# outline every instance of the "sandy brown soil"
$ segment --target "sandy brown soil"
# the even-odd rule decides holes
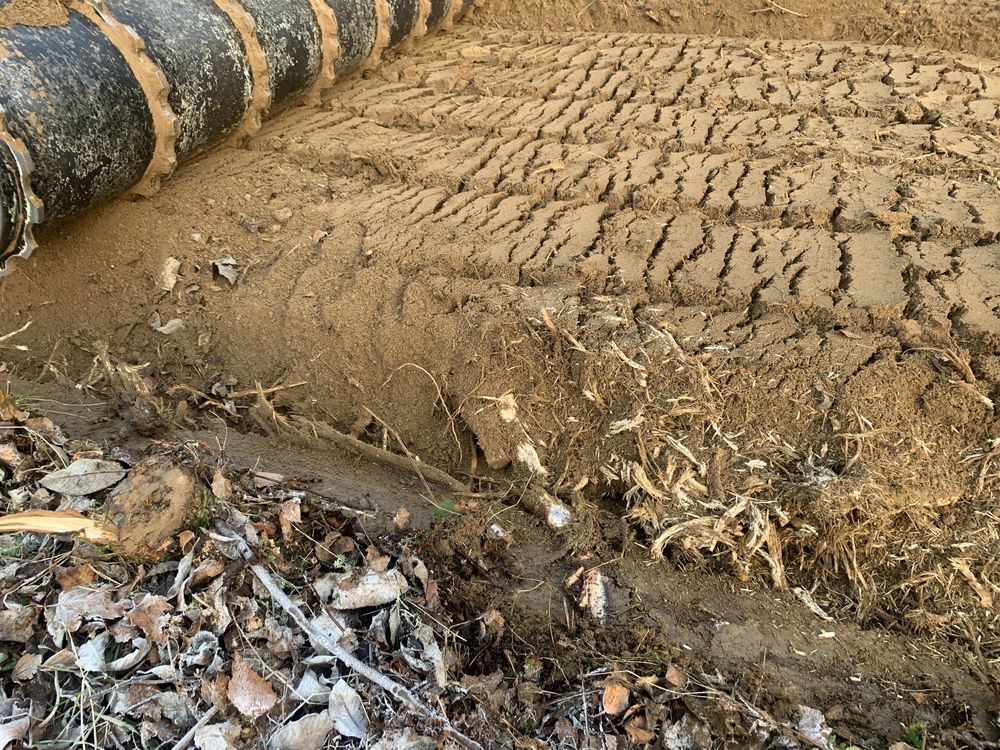
[[[62,0],[5,0],[0,6],[0,28],[8,28],[16,24],[37,26],[58,25],[65,23],[68,17],[66,7],[70,3]]]
[[[396,453],[416,455],[479,493],[473,511],[426,541],[443,570],[453,571],[450,601],[466,601],[471,615],[499,606],[524,641],[620,656],[687,646],[701,665],[743,683],[777,711],[800,703],[843,709],[838,735],[885,742],[919,719],[948,731],[971,723],[990,736],[991,687],[1000,651],[993,600],[999,597],[996,400],[1000,389],[1000,65],[958,53],[995,54],[994,10],[948,4],[781,4],[810,18],[752,4],[679,4],[553,3],[539,19],[526,4],[500,1],[476,11],[477,20],[339,87],[327,108],[289,111],[240,149],[224,148],[183,169],[153,200],[116,202],[41,233],[42,251],[0,283],[3,330],[32,326],[17,339],[29,352],[10,352],[20,378],[102,389],[90,370],[101,340],[121,362],[150,363],[149,379],[182,430],[231,428],[273,434],[269,449],[293,456],[320,449],[313,467],[357,463],[331,447],[331,428]],[[608,628],[566,620],[560,582],[581,560],[606,565],[616,589]],[[544,490],[568,503],[581,520],[574,533],[558,538],[500,502]],[[500,551],[482,536],[496,517],[510,519],[516,546]],[[287,387],[268,397],[278,412],[251,408],[256,384]],[[833,624],[805,610],[794,590],[808,591]],[[233,258],[234,283],[219,275],[212,261]],[[171,420],[156,413],[138,426],[155,433]],[[662,31],[752,37],[671,36]],[[854,41],[777,41],[803,36]]]
[[[874,44],[943,49],[986,57],[1000,57],[1000,35],[997,24],[1000,14],[996,3],[985,0],[958,2],[951,0],[789,0],[783,3],[764,0],[609,0],[594,2],[587,0],[551,0],[545,3],[545,13],[538,13],[535,5],[515,0],[482,2],[470,20],[491,27],[554,31],[618,31],[706,35],[767,40],[808,39],[830,41],[861,41]]]

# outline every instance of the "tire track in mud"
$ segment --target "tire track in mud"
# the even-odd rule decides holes
[[[962,323],[994,334],[1000,326],[997,309],[982,292],[1000,281],[994,258],[1000,249],[1000,125],[1000,74],[991,68],[976,71],[939,54],[821,44],[768,44],[766,50],[733,42],[606,36],[572,44],[468,35],[449,59],[434,61],[440,50],[431,45],[417,67],[429,71],[401,98],[394,95],[400,84],[359,84],[344,93],[340,107],[356,116],[288,154],[304,166],[333,151],[364,159],[373,153],[396,178],[423,189],[396,201],[409,231],[469,236],[469,272],[487,272],[532,283],[580,282],[597,293],[617,287],[652,301],[745,304],[761,291],[763,301],[798,300],[823,307],[906,309],[941,320],[958,307]],[[426,255],[423,242],[400,257],[402,265],[446,262]],[[377,191],[352,212],[382,211]],[[613,227],[624,222],[630,226],[627,244]]]
[[[278,336],[336,318],[331,300],[350,289],[357,275],[492,280],[539,293],[625,295],[633,306],[669,304],[738,314],[746,325],[773,307],[794,303],[822,320],[893,321],[902,315],[954,336],[987,356],[1000,332],[1000,130],[1000,69],[987,63],[975,68],[946,53],[835,43],[758,43],[651,35],[587,34],[538,36],[461,30],[455,38],[428,40],[402,59],[343,85],[327,109],[296,109],[263,130],[245,149],[223,149],[182,172],[182,184],[143,204],[113,203],[64,239],[52,232],[49,249],[34,265],[61,298],[75,298],[73,274],[82,266],[104,267],[104,283],[129,285],[107,266],[139,262],[152,277],[168,253],[205,267],[204,252],[234,253],[249,265],[252,281],[223,298],[178,299],[175,315],[194,302],[207,313],[203,334],[249,342],[260,326],[217,335],[230,306],[242,322],[258,310]],[[64,310],[49,308],[36,326],[45,348],[67,330],[121,331],[159,346],[126,312],[89,309],[83,301]],[[37,302],[31,282],[15,277],[0,284],[8,310],[26,315]],[[275,378],[288,369],[276,353],[243,365]],[[296,216],[268,226],[267,205],[280,206]],[[156,227],[155,242],[136,234],[137,214]],[[122,289],[122,298],[148,299],[146,289]],[[209,236],[208,248],[188,241],[193,233]],[[170,222],[173,214],[191,217],[188,228]],[[244,356],[237,345],[214,361]],[[265,228],[246,233],[247,220]],[[181,344],[175,359],[191,359]]]
[[[851,41],[942,49],[994,58],[1000,57],[1000,36],[997,32],[1000,13],[992,0],[797,0],[787,6],[795,14],[763,7],[755,0],[730,0],[708,3],[678,3],[665,0],[649,0],[640,5],[594,2],[586,0],[551,0],[546,5],[550,12],[543,15],[518,0],[494,0],[479,7],[470,15],[473,22],[484,27],[560,32],[569,30],[568,21],[576,31],[654,32],[763,40],[800,39]]]

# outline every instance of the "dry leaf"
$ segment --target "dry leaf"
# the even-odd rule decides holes
[[[119,463],[112,461],[97,459],[79,459],[66,467],[51,473],[41,479],[39,483],[50,491],[73,496],[91,495],[116,484],[127,474]]]
[[[349,626],[345,618],[341,613],[335,611],[331,612],[324,612],[311,620],[311,628],[313,632],[324,635],[340,645],[349,651],[356,647],[357,641],[353,631]],[[313,638],[312,632],[309,633],[310,643],[317,652],[321,654],[328,653],[322,643]]]
[[[294,691],[295,697],[308,704],[328,704],[330,689],[320,681],[315,672],[311,669],[306,669]]]
[[[227,721],[219,723],[202,726],[195,731],[194,738],[194,745],[200,750],[238,750],[238,742],[240,735],[240,728]]]
[[[444,657],[442,652],[436,641],[432,628],[426,625],[421,625],[417,630],[417,635],[424,646],[424,658],[432,663],[433,667],[433,672],[437,686],[442,688],[447,685],[447,668],[444,662]]]
[[[367,736],[368,730],[367,718],[359,695],[345,680],[339,680],[333,687],[330,694],[329,713],[334,722],[336,730],[342,735],[364,740]]]
[[[161,290],[169,292],[173,290],[178,281],[178,272],[181,264],[180,261],[173,257],[168,257],[165,262],[158,279],[158,285]]]
[[[191,552],[195,540],[197,536],[193,531],[186,529],[183,530],[177,535],[178,545],[181,551],[186,554]]]
[[[18,660],[12,670],[11,675],[12,679],[19,682],[30,680],[35,676],[42,662],[42,658],[40,654],[24,653]]]
[[[702,721],[696,718],[691,713],[685,713],[678,722],[665,725],[661,732],[661,739],[663,750],[686,750],[690,748],[710,747],[712,743],[712,736],[708,726]]]
[[[602,701],[604,712],[611,717],[616,717],[622,714],[628,707],[630,699],[630,692],[628,688],[616,680],[610,679],[605,686]]]
[[[629,739],[634,743],[642,745],[648,744],[655,738],[655,734],[647,729],[646,725],[646,721],[644,717],[637,717],[625,723],[625,732]]]
[[[29,418],[30,414],[18,408],[13,398],[5,390],[0,390],[0,420],[5,421],[13,421],[22,422]]]
[[[799,709],[800,717],[797,729],[818,746],[828,746],[832,731],[827,724],[823,713],[816,709],[800,704]]]
[[[152,648],[149,641],[143,638],[133,639],[134,650],[114,660],[108,662],[106,658],[107,650],[111,636],[110,631],[104,631],[80,647],[77,653],[77,664],[84,672],[107,673],[126,671],[133,668],[143,661]]]
[[[20,607],[8,603],[8,609],[0,610],[0,640],[18,643],[27,643],[32,640],[34,633],[34,626],[38,613],[36,608],[29,606]]]
[[[14,445],[8,443],[0,444],[0,463],[10,468],[15,469],[20,465],[24,458]]]
[[[670,665],[667,670],[665,676],[668,683],[674,687],[679,688],[684,688],[688,680],[687,676],[680,668],[675,665]]]
[[[127,609],[123,602],[113,602],[107,592],[102,590],[89,590],[82,587],[77,587],[60,593],[54,611],[52,620],[68,632],[74,632],[78,630],[84,620],[107,620],[120,618]]]
[[[219,575],[225,570],[225,564],[219,560],[211,559],[207,559],[202,561],[192,573],[188,584],[189,588],[194,588],[204,581]],[[187,532],[182,532],[182,536]]]
[[[333,608],[347,610],[379,606],[395,601],[409,586],[399,570],[393,569],[380,573],[369,570],[359,578],[354,574],[345,574],[331,573],[320,578],[314,583],[314,587],[321,600],[330,604]]]
[[[167,323],[162,323],[161,318],[158,312],[154,312],[149,324],[151,328],[165,335],[170,335],[184,328],[184,322],[179,318],[170,319]]]
[[[63,668],[71,668],[76,666],[76,658],[72,651],[68,649],[62,649],[54,654],[43,662],[42,667],[44,669],[51,670]]]
[[[192,637],[186,652],[181,658],[182,663],[189,666],[193,665],[205,667],[209,665],[218,657],[219,647],[218,637],[210,631],[202,630]]]
[[[487,636],[493,640],[499,639],[503,635],[506,625],[505,619],[497,609],[494,608],[489,610],[481,616],[480,621],[484,628]]]
[[[242,657],[237,654],[234,659],[232,675],[227,692],[228,697],[233,706],[243,715],[252,718],[258,717],[265,713],[276,704],[278,699],[269,681],[258,675]]]
[[[25,532],[49,534],[72,534],[95,544],[113,544],[119,539],[116,529],[101,522],[86,518],[76,511],[45,511],[39,510],[0,516],[0,532]]]
[[[170,620],[170,613],[173,608],[165,597],[151,595],[147,593],[132,610],[125,615],[126,620],[141,630],[150,641],[159,645],[165,644],[167,639],[164,631]]]
[[[213,494],[217,499],[225,501],[229,500],[232,496],[232,484],[223,474],[221,468],[216,468],[211,485]]]
[[[58,446],[64,446],[68,441],[66,437],[58,426],[47,417],[31,417],[24,421],[25,427],[33,431],[38,433],[48,441]]]
[[[395,529],[397,533],[402,533],[409,530],[412,520],[412,516],[409,510],[405,506],[400,506],[395,513],[393,521]]]
[[[30,719],[27,715],[0,725],[0,750],[8,747],[11,743],[24,740],[27,736],[30,728]]]
[[[420,625],[415,633],[422,647],[418,653],[412,648],[402,650],[403,657],[413,668],[421,671],[434,674],[436,684],[440,687],[444,687],[447,683],[447,669],[444,663],[443,655],[437,643],[432,629],[426,625]]]
[[[67,590],[79,586],[83,586],[92,583],[96,580],[96,574],[92,567],[88,565],[76,565],[69,568],[64,569],[58,573],[56,579],[60,589]]]
[[[293,523],[301,523],[301,503],[298,498],[294,498],[285,502],[280,506],[279,519],[283,539],[287,542],[292,540],[293,536]]]
[[[288,723],[277,730],[268,741],[268,747],[272,750],[318,750],[323,747],[329,734],[335,727],[335,721],[327,710],[320,713],[309,714],[301,719]]]
[[[212,261],[213,266],[216,273],[226,279],[231,286],[236,283],[238,276],[238,262],[230,255],[225,257],[216,259]]]
[[[85,672],[96,673],[104,673],[107,667],[105,652],[111,636],[107,631],[103,631],[94,638],[81,646],[77,653],[77,666]]]

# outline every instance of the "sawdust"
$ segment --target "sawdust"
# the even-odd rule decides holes
[[[68,12],[67,7],[69,3],[62,0],[9,0],[0,9],[0,28],[10,28],[16,25],[39,26],[59,26],[65,24],[68,20]]]

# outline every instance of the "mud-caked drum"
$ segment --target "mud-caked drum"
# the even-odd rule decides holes
[[[144,195],[152,194],[177,163],[229,140],[237,143],[260,127],[261,119],[303,98],[316,103],[336,78],[376,63],[383,51],[451,21],[471,3],[466,0],[79,0],[64,7],[65,21],[51,25],[14,24],[0,30],[0,271],[7,272],[6,261],[13,256],[27,257],[33,248],[31,226],[44,220],[64,218],[129,190]],[[1,13],[10,0],[0,0]]]
[[[0,31],[0,103],[5,131],[25,145],[33,163],[32,188],[44,204],[46,219],[63,218],[131,188],[143,175],[156,147],[153,122],[143,91],[121,53],[99,28],[75,11],[70,11],[65,25],[40,27],[17,25]]]

